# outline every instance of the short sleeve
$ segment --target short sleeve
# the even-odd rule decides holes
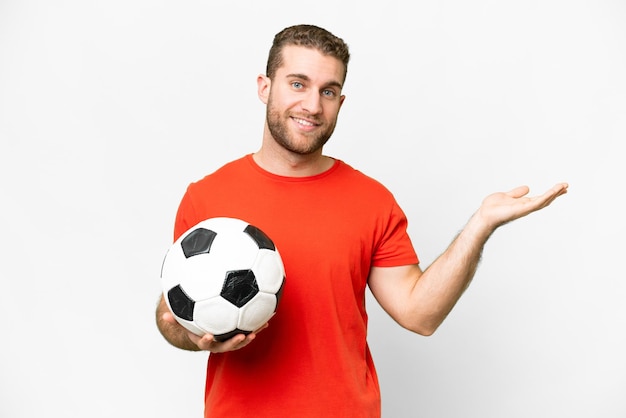
[[[407,231],[408,223],[406,216],[395,200],[394,200],[383,230],[382,236],[373,256],[372,265],[376,267],[388,267],[415,264],[420,263]]]

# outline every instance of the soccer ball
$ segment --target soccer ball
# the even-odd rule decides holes
[[[238,334],[248,334],[258,329],[270,319],[276,311],[282,292],[285,280],[285,271],[279,252],[270,238],[258,228],[240,219],[222,217],[208,219],[197,224],[178,238],[166,253],[161,270],[161,280],[165,301],[179,323],[190,331],[200,336],[210,332],[219,341],[224,341]]]

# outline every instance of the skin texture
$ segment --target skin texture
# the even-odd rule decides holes
[[[297,46],[286,46],[283,51],[283,63],[272,79],[260,74],[257,79],[259,99],[268,107],[261,148],[252,156],[263,169],[278,175],[295,177],[319,174],[332,167],[333,159],[323,155],[323,146],[332,134],[345,96],[341,95],[345,66],[340,60],[322,54],[314,49]],[[476,271],[484,245],[495,230],[500,226],[548,206],[557,198],[567,192],[568,183],[558,183],[541,195],[528,197],[529,187],[521,186],[507,192],[498,192],[487,196],[463,229],[441,255],[423,271],[419,265],[379,268],[372,268],[368,281],[372,293],[386,312],[405,328],[422,335],[431,335],[445,319],[470,283]],[[249,344],[267,325],[247,336],[239,335],[225,342],[216,342],[210,334],[198,337],[178,324],[161,297],[156,313],[158,328],[169,342],[182,349],[221,352],[239,349]]]

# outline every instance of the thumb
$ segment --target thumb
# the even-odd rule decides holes
[[[512,197],[517,198],[521,197],[529,193],[530,190],[528,186],[524,185],[523,186],[519,186],[509,191],[507,194]]]

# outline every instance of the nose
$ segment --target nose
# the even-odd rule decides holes
[[[322,104],[320,95],[317,91],[312,89],[306,93],[305,97],[302,98],[301,105],[303,110],[311,114],[317,114],[321,113],[322,109]]]

